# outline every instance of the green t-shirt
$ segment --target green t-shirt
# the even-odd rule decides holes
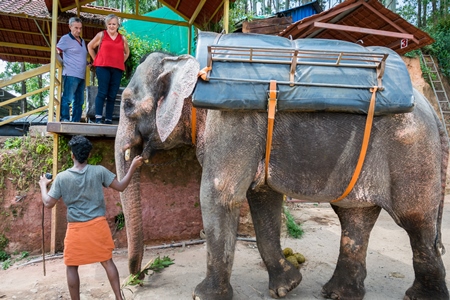
[[[58,174],[53,183],[48,194],[55,199],[62,199],[67,207],[67,222],[85,222],[93,219],[97,217],[105,215],[106,208],[103,191],[103,187],[108,187],[113,181],[116,175],[102,166],[98,165],[88,165],[81,171],[69,169]]]

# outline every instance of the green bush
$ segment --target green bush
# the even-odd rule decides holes
[[[5,251],[4,250],[0,250],[0,261],[3,262],[10,258],[11,257],[10,254],[9,254]]]
[[[426,51],[427,51],[432,55],[437,58],[441,71],[446,77],[450,77],[450,15],[445,18],[440,18],[437,23],[429,26],[426,30],[435,41],[432,45],[425,47]]]

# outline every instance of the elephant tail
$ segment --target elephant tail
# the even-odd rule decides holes
[[[442,220],[444,205],[446,190],[446,186],[447,168],[449,156],[449,139],[446,131],[443,124],[438,118],[437,114],[434,114],[439,131],[441,146],[441,199],[439,206],[438,214],[437,219],[437,233],[435,241],[435,248],[441,255],[445,255],[445,248],[442,242],[442,235],[441,230],[442,224]]]

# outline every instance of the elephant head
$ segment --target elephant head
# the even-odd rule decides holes
[[[191,144],[189,114],[181,113],[191,105],[190,96],[195,86],[199,69],[199,64],[191,55],[184,55],[175,57],[159,52],[154,52],[146,57],[138,67],[129,84],[123,92],[120,113],[120,119],[115,141],[115,159],[118,178],[123,178],[130,165],[132,156],[141,155],[147,162],[154,149],[171,149],[182,144]],[[140,172],[135,172],[127,189],[121,193],[121,198],[126,224],[130,273],[134,274],[139,273],[143,255],[143,235],[140,194]]]

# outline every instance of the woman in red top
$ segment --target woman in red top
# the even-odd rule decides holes
[[[102,123],[104,101],[106,97],[105,124],[112,124],[112,117],[114,109],[114,104],[117,93],[120,87],[120,83],[123,72],[125,68],[125,64],[130,52],[126,38],[117,31],[120,25],[118,17],[113,14],[109,14],[105,19],[106,30],[100,32],[88,43],[88,51],[93,60],[93,64],[96,68],[96,73],[98,81],[98,93],[95,100],[95,113],[96,123]],[[94,50],[98,47],[97,51]]]

